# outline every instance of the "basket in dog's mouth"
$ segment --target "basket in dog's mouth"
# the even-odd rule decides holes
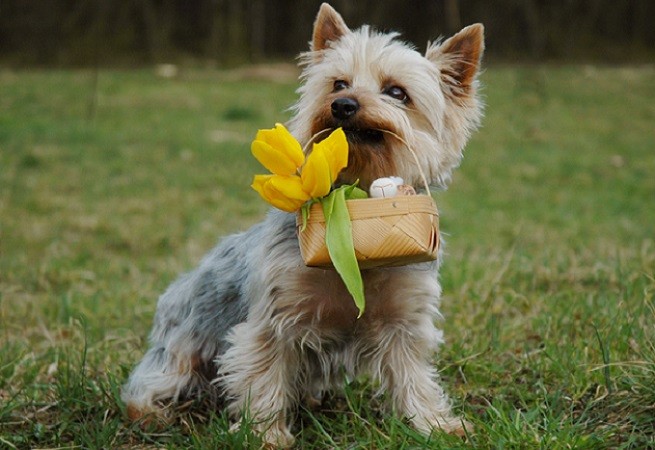
[[[397,266],[436,260],[439,247],[439,216],[435,202],[430,195],[408,195],[385,198],[374,198],[350,200],[346,202],[352,225],[353,244],[360,269],[389,266]],[[301,254],[306,265],[318,267],[332,267],[332,262],[325,243],[326,224],[321,204],[313,204],[310,209],[305,228],[301,231],[303,224],[302,214],[298,213],[296,221]]]

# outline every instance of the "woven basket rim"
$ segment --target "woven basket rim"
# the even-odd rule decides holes
[[[424,194],[419,194],[415,195],[401,196],[383,198],[372,198],[347,200],[346,203],[350,215],[351,221],[376,217],[384,217],[404,214],[419,213],[431,214],[438,217],[439,215],[435,201],[431,196]],[[311,206],[307,224],[314,223],[324,223],[325,221],[321,204],[316,203]],[[299,210],[296,219],[296,223],[299,227],[303,222],[302,215]]]

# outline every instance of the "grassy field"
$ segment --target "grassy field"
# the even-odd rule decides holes
[[[436,361],[457,408],[477,429],[468,441],[436,434],[428,439],[417,434],[402,421],[382,415],[365,379],[350,385],[345,399],[332,399],[321,413],[299,412],[294,429],[300,448],[400,449],[419,448],[654,448],[655,438],[655,68],[567,67],[491,67],[482,75],[487,111],[483,129],[475,135],[449,191],[436,194],[448,243],[443,279],[446,345]],[[150,70],[91,73],[86,71],[0,72],[0,448],[257,448],[257,439],[247,429],[230,435],[225,414],[192,409],[166,429],[143,431],[127,422],[118,389],[144,350],[158,294],[181,272],[192,268],[221,235],[242,229],[261,219],[267,207],[248,186],[258,167],[248,150],[255,131],[288,117],[284,110],[294,99],[295,79],[273,81],[218,72],[183,70],[176,79],[159,78]]]

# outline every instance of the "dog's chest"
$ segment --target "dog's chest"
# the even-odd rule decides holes
[[[402,317],[408,306],[406,299],[410,295],[405,292],[409,286],[420,291],[421,282],[417,281],[416,274],[402,269],[379,269],[367,270],[362,273],[365,290],[365,310],[361,317],[357,319],[359,311],[336,271],[319,269],[303,268],[287,280],[287,288],[291,289],[293,305],[287,304],[285,309],[296,316],[299,324],[311,326],[317,330],[322,330],[327,332],[350,333],[376,322],[384,322]]]

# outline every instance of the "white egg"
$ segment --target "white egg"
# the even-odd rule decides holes
[[[399,186],[404,184],[404,182],[403,178],[396,176],[388,177],[392,180],[393,180],[396,185]]]
[[[380,178],[373,181],[369,189],[369,194],[371,198],[383,198],[392,197],[397,194],[397,185],[395,181],[391,178]]]

